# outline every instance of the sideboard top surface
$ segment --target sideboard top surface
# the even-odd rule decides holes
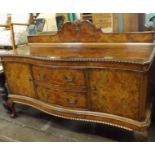
[[[17,51],[13,51],[2,55],[5,56],[16,56],[36,58],[49,59],[52,61],[59,61],[63,60],[68,61],[102,61],[138,63],[142,64],[151,62],[154,56],[154,42],[153,44],[154,36],[154,32],[150,31],[142,32],[120,33],[103,33],[100,29],[96,29],[94,25],[88,22],[84,21],[79,23],[72,23],[68,22],[64,24],[60,32],[54,33],[49,33],[33,35],[28,37],[29,46],[29,50]]]

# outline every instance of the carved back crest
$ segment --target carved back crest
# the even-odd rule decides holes
[[[100,33],[102,33],[100,29],[96,29],[96,27],[91,23],[87,21],[82,21],[84,22],[71,23],[69,22],[65,23],[60,32],[58,32],[58,34],[60,38],[61,41],[68,42],[68,41],[71,42],[96,42],[97,40],[100,41]]]

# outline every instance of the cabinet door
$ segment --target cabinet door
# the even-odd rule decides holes
[[[31,74],[30,70],[30,66],[27,64],[11,62],[4,62],[5,74],[7,81],[7,85],[8,83],[9,90],[11,94],[17,94],[25,96],[33,97],[35,96],[33,83]]]
[[[129,118],[138,119],[139,115],[138,113],[139,105],[139,100],[140,78],[140,74],[132,72],[126,71],[106,70],[92,70],[89,76],[90,84],[91,105],[91,110],[102,112],[124,116]]]

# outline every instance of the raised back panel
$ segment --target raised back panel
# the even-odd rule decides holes
[[[142,63],[150,60],[154,46],[153,42],[154,38],[154,32],[143,32],[121,33],[104,33],[99,29],[98,29],[91,23],[87,21],[72,23],[65,23],[60,31],[54,34],[50,33],[46,34],[42,34],[31,36],[29,36],[29,40],[30,54],[34,56],[39,56],[50,57],[56,59],[70,59],[68,58],[81,59],[90,58],[91,60],[95,58],[100,60],[100,58],[120,62],[120,61],[136,62]]]
[[[56,33],[44,33],[37,35],[29,36],[28,39],[29,43],[52,43],[69,42],[67,43],[74,42],[80,42],[84,43],[93,42],[117,42],[152,42],[154,38],[154,32],[150,31],[142,32],[121,33],[104,33],[99,29],[98,29],[91,23],[87,21],[82,21],[84,22],[71,23],[69,22],[65,23],[60,31]]]

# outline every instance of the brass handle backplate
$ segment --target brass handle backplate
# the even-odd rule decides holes
[[[70,97],[72,98],[67,98],[67,102],[70,104],[75,104],[79,101],[78,100],[77,98]]]
[[[63,77],[64,81],[69,82],[75,82],[76,78],[76,75],[71,75],[73,76],[69,77],[65,75],[63,75]]]

